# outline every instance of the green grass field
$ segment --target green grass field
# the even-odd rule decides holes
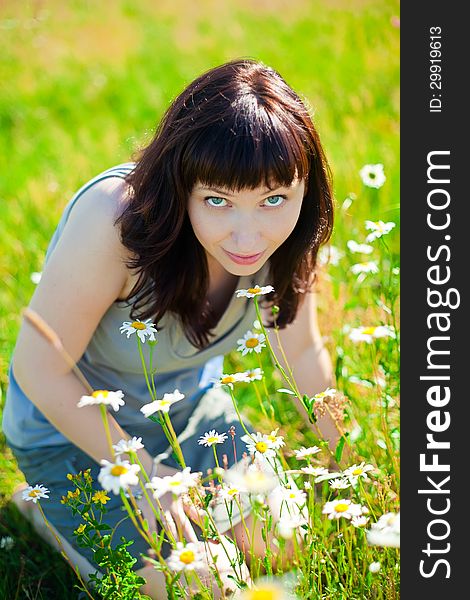
[[[84,182],[108,167],[129,159],[133,151],[148,140],[168,103],[200,72],[235,57],[255,57],[276,68],[310,105],[334,175],[336,215],[332,244],[346,254],[341,263],[324,268],[319,299],[320,323],[336,368],[336,387],[351,399],[350,425],[358,431],[356,442],[360,455],[383,470],[398,495],[398,469],[391,459],[399,444],[398,399],[399,378],[398,345],[390,343],[371,357],[371,349],[352,345],[342,327],[385,323],[398,325],[398,271],[399,233],[399,3],[394,0],[260,0],[184,2],[180,0],[122,0],[97,2],[74,0],[67,2],[49,1],[5,2],[0,5],[0,29],[3,45],[0,61],[0,201],[1,205],[0,236],[0,408],[8,384],[7,369],[20,324],[20,311],[28,303],[35,287],[30,274],[41,270],[47,245],[67,201]],[[59,557],[52,560],[48,548],[34,535],[9,502],[13,487],[23,479],[4,441],[0,437],[0,537],[11,536],[16,541],[9,552],[0,549],[0,598],[75,598],[73,574]],[[394,221],[397,226],[382,244],[377,242],[374,257],[380,265],[380,273],[357,279],[348,268],[360,258],[347,255],[347,240],[365,241],[364,220]],[[398,575],[392,565],[367,586],[369,597],[398,598]],[[380,190],[365,188],[358,173],[363,164],[383,163],[387,180]],[[387,381],[378,398],[370,382],[381,375]],[[254,400],[248,394],[241,399],[247,411],[255,410]],[[339,589],[331,589],[324,598],[346,598]],[[295,441],[304,444],[298,431],[292,431]],[[226,360],[233,366],[239,359],[232,355]],[[387,406],[385,427],[383,412],[376,406]],[[393,565],[389,553],[386,564]]]

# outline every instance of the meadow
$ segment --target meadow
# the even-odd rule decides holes
[[[234,57],[255,57],[276,68],[310,106],[333,172],[336,214],[329,254],[322,251],[318,298],[320,327],[335,367],[335,388],[347,398],[346,415],[347,444],[353,446],[355,461],[373,465],[374,475],[364,488],[362,500],[370,505],[370,524],[386,513],[399,511],[399,9],[398,1],[279,0],[184,3],[180,1],[50,2],[4,2],[0,8],[0,29],[5,48],[0,57],[0,205],[0,276],[0,407],[8,384],[7,369],[20,325],[20,310],[27,305],[35,287],[32,274],[41,271],[47,245],[67,201],[84,182],[110,166],[129,160],[133,152],[148,140],[168,103],[200,72]],[[398,549],[367,545],[363,531],[341,523],[335,533],[327,519],[311,541],[310,564],[317,565],[302,582],[303,598],[399,598]],[[78,598],[74,575],[58,554],[55,558],[9,502],[13,489],[23,479],[4,440],[0,437],[0,539],[13,538],[8,552],[0,543],[0,598]],[[291,466],[295,463],[293,449],[318,442],[302,425],[288,395],[275,391],[285,386],[266,354],[263,358],[269,395],[279,428],[287,443],[286,456]],[[246,416],[255,416],[260,431],[271,431],[270,421],[259,414],[258,401],[251,386],[244,386],[236,396]],[[357,252],[349,241],[363,244],[371,232],[365,221],[396,223],[389,233],[370,240],[371,254]],[[390,326],[395,336],[356,342],[351,333],[359,327]],[[386,179],[379,189],[365,184],[359,173],[364,165],[383,164]],[[253,355],[242,358],[235,350],[226,357],[225,373],[259,366]],[[320,497],[336,498],[325,482]],[[320,520],[322,503],[314,507]],[[380,562],[378,572],[368,567]]]

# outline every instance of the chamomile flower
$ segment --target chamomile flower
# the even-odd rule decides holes
[[[361,528],[366,526],[370,518],[363,515],[360,516],[356,516],[352,517],[351,522],[352,525],[357,528]]]
[[[334,397],[337,392],[337,389],[328,387],[327,389],[313,396],[313,399],[317,400],[318,399],[322,399],[326,397]]]
[[[252,298],[256,296],[263,295],[273,292],[275,290],[271,285],[265,286],[256,285],[252,288],[244,289],[240,289],[236,291],[236,297],[238,298],[243,297]]]
[[[278,436],[277,433],[279,429],[278,427],[276,430],[271,431],[271,433],[266,436],[271,443],[273,449],[277,450],[278,449],[285,445],[284,438],[283,436]]]
[[[302,446],[299,450],[294,450],[295,454],[297,460],[302,460],[314,455],[321,451],[321,450],[318,446],[306,447]]]
[[[348,468],[343,471],[343,475],[351,481],[351,483],[355,483],[360,478],[364,479],[364,481],[369,481],[368,473],[375,470],[374,466],[370,464],[366,464],[365,462],[361,462],[359,466],[355,464]]]
[[[185,468],[184,470],[176,472],[173,476],[153,477],[150,483],[146,483],[146,487],[152,489],[154,497],[158,498],[169,491],[176,495],[180,495],[184,493],[188,492],[189,488],[194,487],[198,484],[200,477],[198,472],[192,474],[190,466]]]
[[[32,501],[35,505],[39,499],[49,498],[48,494],[50,493],[49,489],[45,487],[41,484],[38,484],[33,486],[29,486],[22,491],[22,499],[26,501]]]
[[[296,531],[298,531],[301,526],[306,524],[307,522],[303,516],[299,513],[297,514],[285,514],[281,516],[276,524],[278,533],[282,538],[287,539],[291,539]]]
[[[132,322],[128,321],[123,322],[123,324],[120,328],[120,333],[126,333],[128,340],[135,332],[143,344],[145,342],[147,337],[151,341],[155,341],[155,334],[158,332],[154,325],[151,321],[151,318],[144,321],[138,319]]]
[[[98,404],[109,405],[117,412],[120,406],[124,406],[125,403],[123,399],[124,393],[120,390],[114,392],[106,390],[95,390],[91,396],[82,396],[77,404],[79,408],[90,405],[96,405]]]
[[[369,571],[374,574],[379,572],[381,568],[381,563],[379,562],[372,562],[369,566]]]
[[[350,251],[350,252],[354,253],[369,254],[373,252],[373,247],[367,244],[360,244],[353,240],[349,240],[347,243],[347,246]]]
[[[125,490],[132,486],[137,485],[139,480],[137,473],[141,470],[138,464],[130,464],[130,461],[121,461],[120,457],[116,457],[116,461],[114,463],[103,459],[101,462],[102,467],[98,476],[98,480],[104,490],[108,491],[112,491],[115,495],[119,494],[121,490]]]
[[[265,335],[261,333],[257,333],[250,330],[243,337],[236,341],[239,347],[236,349],[242,353],[242,357],[251,352],[261,353],[262,348],[266,347],[265,340]]]
[[[244,491],[254,494],[267,494],[277,486],[278,482],[271,472],[268,472],[255,464],[251,464],[244,473],[231,469],[227,470],[225,477],[227,483]]]
[[[300,506],[304,505],[307,497],[305,492],[301,490],[289,487],[281,486],[281,494],[282,500],[286,501],[288,505],[293,504]]]
[[[363,273],[367,274],[372,273],[374,274],[379,272],[379,268],[376,261],[370,261],[364,262],[354,264],[350,267],[350,271],[354,274],[359,274]]]
[[[246,490],[231,484],[227,485],[223,485],[218,492],[217,495],[218,498],[224,501],[232,501],[236,498],[239,498],[240,493],[246,491]]]
[[[142,439],[141,437],[138,438],[134,436],[130,439],[124,439],[120,440],[117,444],[113,445],[113,447],[117,456],[124,454],[134,453],[143,448]]]
[[[242,436],[240,439],[246,443],[248,452],[252,455],[259,456],[264,458],[275,457],[276,453],[273,444],[267,435],[258,432],[254,434],[251,434],[251,437],[247,435]]]
[[[318,477],[325,476],[329,475],[329,472],[327,468],[318,466],[319,467],[311,466],[313,465],[309,465],[301,468],[301,471],[306,474],[314,477]]]
[[[330,520],[337,519],[341,518],[341,517],[345,518],[350,519],[355,516],[360,516],[362,513],[361,506],[357,504],[352,503],[352,501],[348,499],[339,499],[334,501],[326,502],[322,510],[322,514],[326,514]]]
[[[379,163],[377,164],[370,164],[364,165],[361,169],[359,173],[362,180],[365,186],[377,189],[383,186],[386,180],[386,177],[384,173],[384,168],[383,164]]]
[[[214,387],[220,387],[226,385],[233,389],[233,384],[239,382],[243,382],[247,383],[251,381],[249,379],[244,372],[240,373],[222,374],[220,378],[214,382]]]
[[[170,555],[166,561],[169,569],[173,571],[185,571],[198,569],[204,567],[204,546],[203,542],[190,542],[185,545],[181,542],[177,542],[176,549],[172,550]]]
[[[333,266],[337,266],[344,255],[344,252],[340,251],[337,247],[332,245],[328,245],[321,248],[318,254],[318,261],[321,266],[325,266],[329,264]]]
[[[389,233],[397,225],[393,222],[384,222],[380,220],[376,222],[368,220],[365,221],[365,226],[367,230],[372,231],[366,238],[366,242],[371,242]]]
[[[366,532],[367,540],[370,545],[400,548],[400,513],[394,513],[390,512],[381,516],[377,522],[371,525],[371,528]]]
[[[147,417],[155,413],[155,412],[160,411],[168,413],[171,406],[175,403],[181,400],[185,397],[184,394],[180,393],[178,389],[175,389],[173,393],[165,393],[163,399],[154,401],[150,403],[143,405],[139,410]]]
[[[225,433],[219,434],[214,430],[210,430],[212,431],[207,432],[198,440],[198,444],[203,445],[207,447],[211,447],[215,444],[220,444],[225,442],[228,437]]]
[[[292,593],[291,589],[292,585],[288,586],[283,584],[283,583],[280,577],[272,578],[264,577],[259,579],[249,588],[245,588],[240,596],[240,600],[297,600],[298,597]]]
[[[257,380],[262,380],[264,373],[262,369],[260,368],[255,368],[245,371],[244,373],[247,378],[250,382]]]
[[[349,488],[351,485],[351,481],[345,478],[336,478],[329,482],[329,485],[331,489],[340,490]]]
[[[396,336],[394,331],[392,327],[387,325],[379,325],[381,326],[360,327],[352,329],[349,334],[349,338],[354,342],[359,342],[363,341],[370,344],[376,339],[381,338],[388,337],[395,338]]]
[[[13,548],[15,543],[14,539],[10,536],[6,536],[1,538],[0,539],[0,549],[8,551],[12,549]]]

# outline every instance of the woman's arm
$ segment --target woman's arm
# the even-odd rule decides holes
[[[127,280],[127,268],[124,263],[125,251],[113,222],[124,199],[123,181],[114,178],[100,182],[84,193],[73,208],[60,238],[44,269],[41,279],[30,302],[30,307],[40,315],[58,335],[64,347],[76,363],[80,359],[103,315],[120,294]],[[80,397],[89,393],[60,355],[25,318],[19,334],[13,358],[13,370],[19,384],[27,396],[62,434],[98,462],[103,458],[110,459],[110,451],[107,444],[100,412],[98,406],[76,407]],[[121,438],[115,419],[109,414],[110,429],[114,444]],[[140,454],[146,470],[150,471],[152,459],[144,449]],[[160,467],[160,473],[167,470]]]
[[[333,385],[333,370],[330,355],[323,342],[318,324],[316,299],[315,292],[308,293],[298,312],[295,321],[279,332],[279,339],[294,376],[295,381],[301,394],[306,394],[310,397]],[[301,401],[296,397],[290,396],[294,401],[296,407],[310,429],[328,441],[330,447],[333,451],[341,435],[333,420],[328,414],[318,419],[316,425],[309,422],[306,410]],[[268,330],[269,339],[281,365],[286,369],[286,364],[282,357],[277,338],[273,330]],[[265,309],[265,318],[270,320],[270,309]]]

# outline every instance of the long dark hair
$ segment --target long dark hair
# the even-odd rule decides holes
[[[121,241],[134,255],[126,265],[139,273],[138,281],[125,301],[134,298],[130,315],[132,319],[152,318],[157,323],[168,310],[180,318],[186,336],[195,347],[202,348],[210,342],[211,330],[216,323],[206,298],[209,280],[205,251],[194,234],[187,213],[187,200],[196,182],[212,187],[225,187],[234,191],[265,185],[268,189],[290,185],[295,177],[306,178],[305,193],[298,222],[289,237],[270,257],[270,282],[275,290],[268,299],[280,308],[275,321],[282,328],[294,320],[301,300],[316,278],[315,268],[318,248],[330,238],[333,224],[333,209],[331,173],[318,135],[306,106],[277,71],[256,60],[245,58],[234,60],[205,72],[191,83],[171,104],[164,114],[151,142],[139,152],[135,168],[127,177],[130,197],[125,209],[114,223],[120,225]]]

